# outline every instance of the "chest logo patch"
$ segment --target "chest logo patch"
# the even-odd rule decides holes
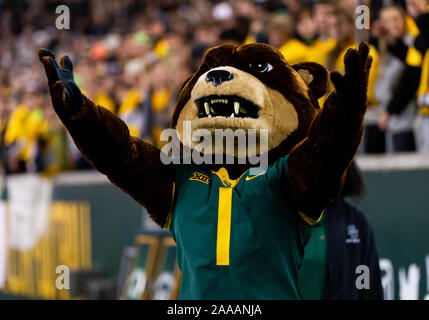
[[[195,181],[197,181],[202,182],[209,185],[210,177],[204,174],[198,172],[194,172],[192,177],[188,180]]]
[[[359,231],[354,224],[352,224],[346,226],[347,230],[347,235],[346,242],[347,244],[354,243],[360,243],[359,232]]]

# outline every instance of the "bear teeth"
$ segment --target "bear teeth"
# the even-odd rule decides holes
[[[251,102],[243,98],[235,96],[227,97],[207,96],[194,100],[197,104],[199,114],[198,117],[201,118],[210,117],[241,118],[258,118],[258,107]]]
[[[228,99],[214,99],[210,100],[211,105],[212,104],[219,103],[228,104],[229,100],[228,102]]]
[[[237,114],[238,116],[240,109],[240,103],[237,101],[235,101],[234,104],[234,110],[235,114]]]

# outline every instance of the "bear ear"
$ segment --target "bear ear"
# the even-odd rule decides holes
[[[327,69],[323,66],[317,63],[311,62],[304,62],[302,63],[294,64],[292,67],[303,79],[309,88],[311,92],[317,99],[323,96],[327,91],[329,87],[329,81],[328,77],[329,73]]]

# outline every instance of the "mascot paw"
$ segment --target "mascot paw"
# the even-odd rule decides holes
[[[82,95],[80,90],[74,81],[73,74],[73,66],[71,61],[68,56],[63,56],[60,61],[61,68],[57,63],[54,54],[46,49],[39,49],[38,54],[39,54],[39,58],[43,65],[47,76],[52,100],[55,110],[60,114],[72,115],[78,112],[81,104],[82,104]]]
[[[331,72],[331,80],[335,87],[336,94],[341,102],[337,105],[355,108],[363,113],[366,111],[367,103],[366,104],[368,79],[369,72],[372,62],[372,58],[369,54],[369,45],[365,42],[360,44],[359,49],[349,49],[344,56],[345,72],[344,76],[337,72]]]

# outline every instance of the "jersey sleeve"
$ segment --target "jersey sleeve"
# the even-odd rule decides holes
[[[166,219],[165,223],[163,227],[169,231],[171,231],[171,229],[172,217],[175,203],[176,193],[175,188],[176,190],[176,183],[173,183],[172,193],[171,198],[172,196],[172,201],[170,209]]]
[[[181,187],[185,182],[187,180],[190,178],[192,171],[188,166],[179,164],[180,165],[176,165],[176,171],[175,169],[176,174],[174,184],[173,182],[172,195],[171,193],[172,201],[170,209],[170,210],[167,217],[166,222],[163,227],[169,231],[173,233],[174,233],[174,229],[173,231],[172,226],[173,213],[176,202],[177,196]]]
[[[275,187],[282,187],[282,185],[286,182],[288,170],[287,160],[288,162],[289,155],[287,155],[280,158],[276,161],[268,168],[266,173],[269,183]]]
[[[172,218],[177,196],[177,191],[180,186],[180,183],[183,179],[184,171],[185,171],[182,165],[176,165],[176,173],[175,180],[173,184],[172,192],[171,197],[172,197],[172,201],[170,209],[165,223],[163,227],[169,231],[172,231],[171,227],[172,223]]]

